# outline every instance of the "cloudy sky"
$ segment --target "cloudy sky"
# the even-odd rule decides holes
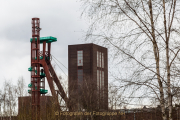
[[[27,88],[30,81],[30,72],[27,70],[30,66],[30,39],[32,35],[31,30],[31,20],[34,16],[40,18],[40,26],[42,29],[40,33],[40,37],[51,36],[58,38],[56,43],[52,43],[51,54],[57,58],[61,63],[68,67],[68,45],[75,44],[82,44],[86,42],[83,39],[83,31],[87,30],[89,23],[85,19],[80,17],[82,11],[81,7],[81,3],[76,0],[0,0],[0,56],[1,54],[0,61],[0,89],[2,89],[4,80],[8,80],[7,81],[11,80],[13,84],[17,84],[17,80],[21,77],[24,77]],[[64,75],[62,71],[56,66],[56,71],[58,75]],[[64,68],[59,64],[61,68],[62,68],[66,75],[68,74],[68,70]]]
[[[30,67],[30,49],[31,27],[31,18],[36,17],[40,18],[40,26],[42,29],[40,33],[40,37],[48,36],[52,36],[57,37],[57,42],[52,44],[52,49],[51,53],[61,62],[68,68],[68,45],[75,44],[81,44],[86,42],[83,39],[83,32],[81,31],[86,31],[88,27],[88,22],[80,17],[82,11],[81,9],[81,5],[78,1],[74,0],[1,0],[0,9],[0,53],[1,57],[0,62],[0,82],[1,80],[0,88],[4,80],[11,80],[15,85],[19,77],[23,76],[27,85],[30,81],[30,72],[28,72],[28,67]],[[57,67],[58,74],[63,74],[59,68]],[[67,69],[63,69],[65,72],[67,75]]]

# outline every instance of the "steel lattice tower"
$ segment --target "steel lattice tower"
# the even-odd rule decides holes
[[[58,101],[58,97],[55,91],[55,89],[53,83],[54,82],[57,86],[58,90],[57,93],[63,98],[69,108],[68,101],[68,99],[65,92],[64,91],[63,87],[60,82],[51,64],[50,58],[51,56],[51,52],[50,54],[51,48],[51,43],[57,41],[57,38],[51,36],[45,37],[41,37],[40,39],[40,30],[41,30],[40,26],[40,22],[39,18],[32,18],[32,38],[30,39],[31,45],[31,67],[27,70],[31,72],[31,83],[27,86],[32,89],[27,92],[31,94],[32,102],[31,100],[32,108],[32,113],[31,111],[32,120],[40,120],[40,119],[42,116],[40,112],[41,109],[40,108],[41,105],[40,100],[41,95],[44,96],[48,91],[49,90],[45,90],[45,78],[46,78],[56,105],[55,109],[60,111],[60,107]],[[40,51],[40,44],[43,44],[42,51]],[[47,47],[47,52],[46,50]]]
[[[40,64],[39,59],[40,43],[40,39],[39,41],[40,37],[40,22],[39,18],[32,18],[32,34],[31,51],[31,64],[33,71],[31,73],[31,80],[32,88],[31,86],[32,95],[31,93],[32,97],[32,120],[36,120],[37,117],[37,120],[40,120]]]

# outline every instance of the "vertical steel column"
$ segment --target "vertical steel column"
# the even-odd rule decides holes
[[[46,53],[46,41],[44,41],[43,44],[43,52],[42,50],[43,55],[43,59],[47,59],[45,58],[47,57],[45,53]],[[41,89],[45,89],[45,77],[42,77],[41,80]],[[41,73],[44,73],[44,69],[41,69]],[[45,94],[42,94],[42,96],[45,96]]]
[[[40,35],[40,24],[39,26],[40,21],[39,18],[32,18],[32,34],[31,51],[31,64],[33,71],[31,73],[31,79],[32,89],[31,87],[32,95],[31,93],[32,99],[32,109],[31,113],[32,117],[32,120],[40,120],[40,65],[39,61],[40,41],[39,39]]]
[[[41,80],[41,87],[39,88],[44,89],[45,89],[45,77],[42,77]],[[44,73],[44,71],[45,70],[41,69],[41,73]],[[45,94],[40,95],[43,96],[45,96]]]
[[[50,59],[51,47],[51,43],[48,43],[48,56]]]
[[[44,41],[43,44],[43,60],[46,56],[45,57],[46,48],[46,41]]]

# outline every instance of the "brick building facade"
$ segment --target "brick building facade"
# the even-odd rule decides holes
[[[18,117],[17,115],[18,120],[31,120],[31,109],[32,111],[31,107],[32,109],[31,102],[31,96],[26,96],[22,97],[18,97]],[[40,112],[41,119],[46,120],[50,119],[48,118],[53,118],[54,114],[54,110],[55,106],[53,106],[54,100],[52,96],[41,96],[40,101],[41,105],[40,103],[41,114]]]
[[[84,109],[89,110],[100,110],[98,109],[107,110],[108,108],[108,55],[107,48],[96,45],[92,43],[88,44],[68,45],[68,74],[69,78],[68,83],[69,93],[70,103],[74,108],[70,109],[73,110],[80,110]]]

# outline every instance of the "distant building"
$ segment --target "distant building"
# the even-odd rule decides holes
[[[32,111],[31,107],[32,109],[31,102],[31,96],[25,96],[21,97],[18,97],[18,117],[17,115],[18,120],[31,120],[31,109]],[[52,96],[41,96],[40,98],[41,102],[40,100],[41,105],[40,103],[41,113],[41,119],[46,120],[48,120],[52,118],[52,110],[54,113],[54,109],[55,107],[53,105],[54,101]]]
[[[68,45],[68,74],[69,78],[68,83],[69,95],[70,101],[70,105],[74,107],[72,110],[102,110],[108,110],[108,53],[107,48],[106,48],[92,43],[88,44]]]

